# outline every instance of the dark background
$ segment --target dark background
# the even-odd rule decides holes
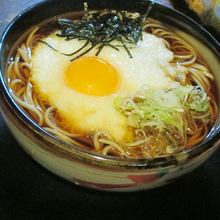
[[[15,220],[20,219],[24,220],[65,219],[128,219],[164,219],[166,216],[169,219],[220,219],[220,150],[203,165],[192,173],[167,186],[156,189],[143,192],[127,193],[107,193],[89,190],[68,183],[50,173],[41,167],[24,153],[18,145],[8,130],[0,115],[0,220]],[[0,35],[8,23],[21,11],[30,5],[40,0],[0,0]],[[177,0],[175,4],[179,9],[191,15],[181,0]],[[159,1],[167,4],[167,1]]]

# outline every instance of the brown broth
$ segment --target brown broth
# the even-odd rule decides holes
[[[57,19],[59,18],[78,19],[82,16],[83,12],[75,12],[77,13],[66,14],[56,17],[51,18],[39,24],[40,29],[39,30],[37,34],[41,35],[43,37],[47,36],[52,33],[59,28],[57,23]],[[93,134],[82,134],[82,136],[73,139],[83,144],[87,148],[93,150],[94,146],[93,141]],[[11,51],[10,58],[13,57],[16,52],[17,48],[22,44],[30,33],[32,29],[28,31],[16,42],[16,43],[12,49]],[[217,87],[214,81],[215,80],[211,81],[211,87],[209,91],[208,91],[210,95],[215,93],[215,97],[216,103],[218,99],[217,94]],[[210,69],[207,63],[204,59],[201,54],[197,53],[197,58],[196,62],[197,62],[203,65],[209,69]],[[54,123],[58,125],[58,127],[63,127],[59,116],[58,114],[54,114]],[[140,148],[135,146],[132,150],[132,154],[136,155],[137,157],[141,157]],[[211,129],[213,125],[215,120],[213,120],[209,125],[209,129]],[[178,54],[183,54],[188,52],[183,50],[178,52],[180,53]],[[116,155],[116,154],[113,150],[112,152],[111,150],[110,155]],[[168,42],[172,45],[175,41],[171,40]],[[64,129],[71,132],[71,130],[67,127]],[[26,110],[24,111],[28,114]]]

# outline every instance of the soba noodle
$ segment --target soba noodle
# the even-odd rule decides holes
[[[56,118],[56,109],[45,100],[39,97],[35,90],[30,78],[32,65],[31,62],[32,54],[32,50],[42,36],[38,33],[40,28],[35,28],[29,35],[26,42],[22,43],[17,50],[14,58],[8,66],[7,74],[8,76],[8,83],[12,97],[27,113],[32,118],[36,121],[38,125],[48,132],[71,144],[81,147],[85,147],[84,141],[86,135],[87,140],[91,145],[87,148],[104,155],[111,155],[128,158],[134,158],[139,157],[150,158],[164,155],[155,147],[148,147],[146,141],[146,137],[133,143],[129,143],[122,146],[116,142],[108,132],[104,131],[98,131],[92,136],[77,133],[71,133],[59,125],[59,122]],[[174,52],[174,59],[171,64],[186,73],[187,75],[184,84],[197,85],[205,91],[209,97],[209,111],[211,115],[211,122],[207,124],[201,125],[194,120],[192,115],[187,115],[188,119],[188,124],[185,126],[187,130],[187,140],[182,149],[187,148],[191,148],[203,140],[206,136],[209,130],[209,126],[214,123],[217,116],[218,108],[213,94],[212,93],[212,85],[209,81],[213,80],[213,76],[210,72],[207,65],[200,57],[195,49],[168,28],[154,20],[148,19],[144,26],[144,30],[160,38],[162,38],[167,48]],[[173,152],[169,148],[167,148],[168,154]],[[145,136],[144,132],[140,131],[143,138]],[[180,83],[183,79],[179,79]]]

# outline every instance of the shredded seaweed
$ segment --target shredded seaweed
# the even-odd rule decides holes
[[[69,54],[61,53],[55,48],[51,45],[46,42],[41,40],[40,43],[43,43],[48,46],[55,51],[67,56],[72,56],[76,54],[78,55],[71,60],[72,61],[86,54],[92,49],[96,47],[97,51],[95,55],[97,56],[100,54],[104,47],[110,47],[118,51],[121,48],[123,48],[131,59],[132,55],[130,50],[132,44],[135,45],[142,39],[142,28],[146,19],[149,14],[154,2],[150,0],[150,5],[147,9],[145,14],[142,15],[138,13],[132,13],[125,11],[108,10],[100,11],[89,11],[87,3],[84,3],[84,16],[81,18],[83,19],[75,20],[63,18],[58,19],[59,29],[57,36],[64,38],[68,41],[73,39],[84,40],[85,44],[77,50]],[[115,40],[119,42],[118,46],[111,43]],[[89,49],[83,50],[89,45],[90,45]]]

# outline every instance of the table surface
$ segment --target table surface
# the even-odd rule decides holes
[[[210,219],[220,219],[220,150],[199,168],[190,174],[167,186],[143,192],[127,193],[122,194],[114,193],[106,193],[89,190],[78,186],[72,185],[50,173],[40,166],[24,153],[10,133],[1,117],[0,118],[0,220],[15,220],[20,219],[24,220],[65,219],[124,219],[134,217],[137,219],[155,219],[169,217],[169,219]],[[34,3],[39,2],[39,0],[0,0],[0,34],[9,22],[22,10]],[[179,8],[188,14],[187,8]],[[168,1],[160,1],[168,5]]]

